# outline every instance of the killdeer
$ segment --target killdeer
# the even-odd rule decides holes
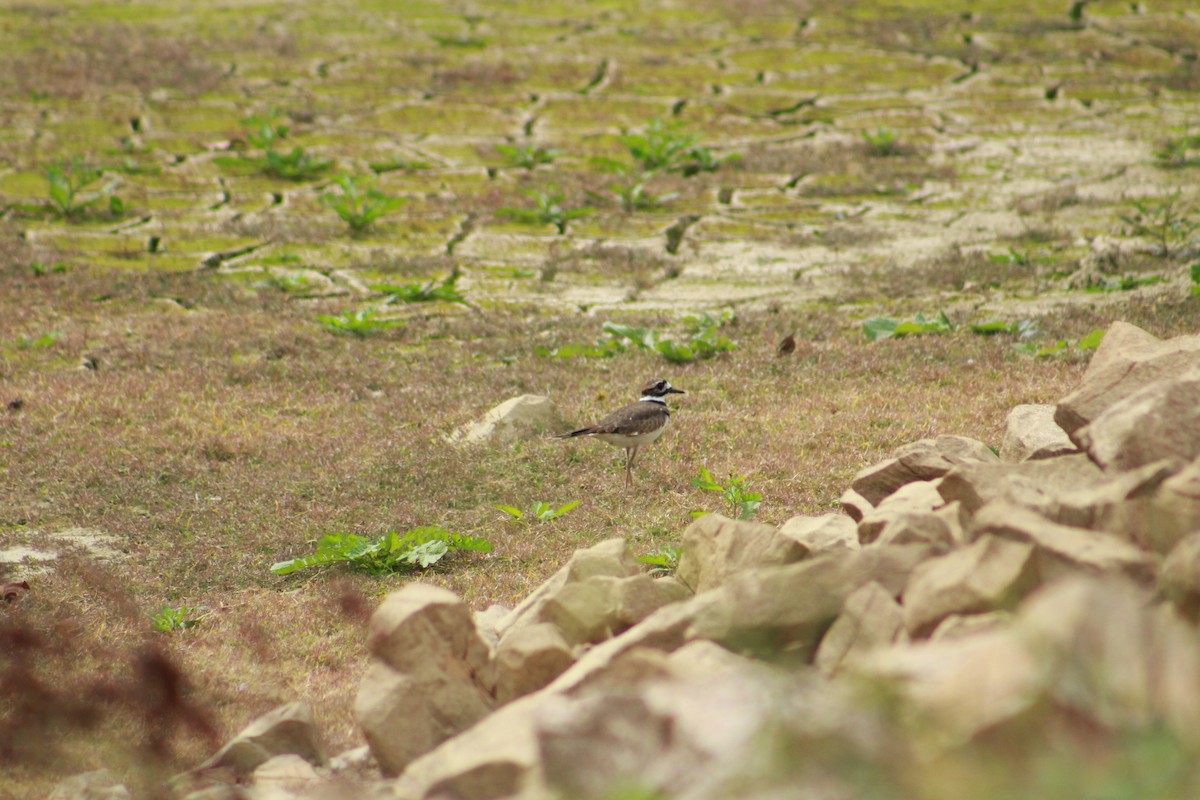
[[[631,472],[632,464],[640,448],[655,441],[667,427],[670,415],[664,399],[665,395],[684,392],[671,386],[667,380],[654,380],[644,386],[639,401],[623,407],[602,419],[599,423],[557,436],[556,438],[569,438],[585,436],[594,436],[612,445],[626,448],[626,487],[631,486]]]

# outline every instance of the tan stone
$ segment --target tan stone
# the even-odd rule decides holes
[[[491,441],[509,443],[520,440],[538,438],[549,433],[560,431],[566,427],[562,417],[551,398],[534,395],[522,395],[511,399],[491,409],[479,420],[455,430],[449,437],[452,442],[464,444],[476,444]]]
[[[525,627],[507,636],[496,651],[494,664],[496,677],[495,697],[498,704],[503,704],[540,689],[549,684],[573,664],[575,660],[570,646],[555,625],[544,623]]]
[[[999,501],[987,504],[976,513],[968,528],[967,536],[971,541],[990,535],[1034,544],[1038,551],[1038,567],[1041,580],[1046,581],[1062,573],[1080,569],[1089,571],[1121,573],[1142,582],[1154,581],[1156,562],[1152,555],[1110,534],[1061,525],[1048,520],[1034,512],[1006,502]]]
[[[966,513],[973,514],[986,503],[996,500],[1003,500],[1029,508],[1044,508],[1050,505],[1057,496],[1065,492],[1101,483],[1105,477],[1102,471],[1083,453],[1036,461],[1027,461],[1017,464],[1000,463],[959,465],[946,474],[938,485],[938,489],[945,502],[959,501]]]
[[[697,593],[718,587],[732,576],[748,568],[791,563],[806,558],[809,550],[795,539],[782,535],[772,526],[747,521],[733,520],[717,514],[706,514],[687,527],[682,538],[683,551],[675,574],[677,578]]]
[[[880,533],[875,543],[879,545],[928,544],[940,552],[963,544],[965,540],[961,504],[956,501],[945,505],[935,511],[922,513],[916,512],[901,513],[889,520]]]
[[[919,564],[913,571],[903,598],[905,627],[913,636],[927,636],[946,618],[955,614],[982,613],[1012,606],[1036,584],[1036,567],[1033,557],[1034,547],[1030,544],[983,535],[968,546]]]
[[[834,676],[844,663],[882,646],[890,645],[903,637],[905,633],[902,609],[889,591],[872,581],[858,588],[847,597],[840,614],[821,640],[814,658],[814,664],[825,675]]]
[[[308,761],[294,754],[284,754],[273,757],[256,768],[253,773],[252,782],[257,790],[268,789],[278,789],[288,792],[300,792],[321,782],[323,777]]]
[[[1159,589],[1185,616],[1194,621],[1200,621],[1200,530],[1179,541],[1163,562],[1159,577]]]
[[[1088,424],[1078,429],[1073,435],[1076,442],[1099,464],[1107,470],[1129,470],[1172,457],[1188,461],[1200,457],[1200,367],[1182,376],[1153,382],[1109,405]],[[1196,360],[1200,366],[1200,350],[1196,350]]]
[[[785,521],[779,529],[779,534],[797,541],[813,555],[830,549],[859,549],[860,545],[855,519],[845,514],[831,513],[816,517],[806,516],[795,516]]]
[[[936,481],[916,481],[903,486],[885,498],[871,511],[865,515],[858,525],[858,539],[864,545],[875,541],[888,523],[903,515],[918,514],[931,512],[945,503],[938,491]]]
[[[248,776],[259,766],[275,756],[287,754],[297,755],[314,764],[324,764],[326,759],[320,736],[313,719],[312,710],[307,702],[295,701],[279,707],[255,719],[198,769],[202,770],[229,768],[239,777]]]
[[[1076,452],[1078,448],[1054,420],[1056,406],[1049,404],[1025,404],[1014,407],[1006,418],[1004,435],[999,453],[1000,460],[1011,463],[1051,458]]]
[[[132,796],[127,788],[122,784],[106,769],[102,769],[68,777],[57,783],[46,800],[127,800]]]
[[[1089,423],[1111,406],[1155,381],[1179,376],[1200,363],[1200,335],[1182,336],[1167,340],[1160,340],[1135,326],[1115,321],[1110,327],[1076,390],[1059,402],[1055,414],[1056,423],[1070,435]]]
[[[846,489],[839,499],[839,503],[844,513],[850,517],[855,523],[860,522],[863,518],[874,506],[863,497],[863,496],[853,489]]]

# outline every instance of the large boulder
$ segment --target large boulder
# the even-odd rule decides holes
[[[371,618],[367,642],[373,658],[362,680],[354,704],[354,712],[374,756],[385,774],[398,774],[409,762],[485,717],[496,704],[489,690],[494,683],[487,645],[476,632],[471,615],[464,602],[447,589],[414,582],[388,596]]]
[[[1012,607],[1036,585],[1037,578],[1033,544],[984,535],[975,540],[972,544],[918,565],[914,571],[904,594],[904,623],[909,633],[915,636],[927,636],[945,619],[951,615],[987,612]]]
[[[552,432],[561,432],[567,426],[551,398],[535,395],[522,395],[504,402],[485,413],[479,420],[459,428],[450,435],[450,441],[463,444],[475,444],[492,441],[504,443],[536,438]]]
[[[1105,410],[1151,383],[1164,379],[1178,377],[1200,364],[1200,335],[1183,336],[1163,341],[1133,325],[1122,322],[1113,322],[1088,367],[1078,388],[1058,403],[1054,418],[1059,426],[1070,435],[1094,420]]]
[[[539,613],[539,619],[554,624],[570,646],[596,644],[622,632],[636,624],[661,607],[690,597],[692,593],[683,583],[671,577],[656,579],[645,573],[621,578],[599,575],[586,580],[569,582],[547,600]]]
[[[494,692],[497,703],[502,704],[540,689],[549,684],[573,664],[575,660],[572,650],[557,626],[548,623],[526,626],[507,637],[495,652],[494,668],[496,677]]]
[[[1107,470],[1129,470],[1173,456],[1188,461],[1200,457],[1200,366],[1182,376],[1152,382],[1107,407],[1089,423],[1075,431],[1074,438],[1091,458]],[[1200,351],[1196,358],[1200,364]]]
[[[772,526],[747,521],[733,520],[718,514],[706,514],[695,521],[685,530],[682,539],[683,551],[675,574],[677,578],[697,593],[718,587],[734,575],[749,568],[793,563],[807,557],[809,549],[794,538],[782,534]]]
[[[1009,463],[1050,458],[1075,452],[1079,449],[1054,419],[1056,406],[1048,404],[1023,404],[1013,408],[1006,418],[1004,435],[999,453],[1000,459]]]
[[[914,481],[903,486],[885,498],[858,523],[858,536],[861,544],[868,544],[876,540],[886,525],[904,515],[927,514],[946,503],[937,489],[937,481]]]

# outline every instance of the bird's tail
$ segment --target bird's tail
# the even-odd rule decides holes
[[[590,428],[583,428],[567,433],[557,435],[553,438],[570,438],[592,434],[593,430]]]

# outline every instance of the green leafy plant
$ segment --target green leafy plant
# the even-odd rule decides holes
[[[539,166],[551,164],[560,154],[557,150],[541,147],[535,143],[524,145],[495,145],[496,151],[508,161],[511,166],[531,170]]]
[[[529,520],[536,520],[540,522],[550,522],[568,513],[580,505],[581,501],[573,501],[557,508],[550,504],[542,501],[535,501],[527,514],[518,508],[510,505],[498,505],[496,508],[518,521]]]
[[[681,547],[668,546],[654,554],[638,557],[637,561],[647,565],[651,568],[647,571],[652,575],[661,576],[673,574],[677,568],[682,551]]]
[[[635,181],[626,183],[619,183],[610,187],[610,192],[612,197],[624,212],[629,213],[637,211],[652,210],[660,207],[679,196],[677,192],[664,195],[656,195],[649,193],[643,181]],[[589,193],[593,198],[602,199],[600,195]]]
[[[681,364],[711,357],[737,348],[737,344],[721,333],[724,327],[736,319],[734,312],[727,310],[716,316],[705,312],[682,319],[684,331],[682,336],[661,333],[652,329],[606,321],[602,329],[608,338],[602,338],[593,345],[567,345],[552,349],[540,345],[534,350],[538,356],[554,358],[606,358],[625,351],[631,346],[658,353],[672,363]]]
[[[433,280],[426,283],[386,284],[373,284],[369,287],[374,291],[386,293],[390,295],[386,302],[399,301],[406,303],[437,302],[436,301],[468,305],[465,294],[456,286],[461,274],[456,268],[441,281]]]
[[[1200,296],[1200,261],[1190,266],[1190,275],[1193,285],[1191,288],[1191,292],[1193,295]]]
[[[1046,344],[1031,342],[1014,343],[1013,347],[1015,351],[1023,355],[1041,359],[1074,353],[1079,354],[1093,351],[1098,348],[1104,337],[1105,331],[1101,329],[1096,329],[1078,341],[1072,340],[1059,340]]]
[[[222,157],[213,160],[220,166],[236,167],[249,163],[270,176],[292,181],[302,181],[317,177],[331,167],[334,162],[309,154],[303,147],[297,146],[285,153],[278,149],[281,142],[287,139],[291,128],[283,122],[281,113],[276,109],[265,114],[248,117],[241,122],[247,128],[246,139],[249,144],[264,152],[258,157]]]
[[[274,177],[292,181],[301,181],[314,178],[325,172],[334,163],[330,160],[321,158],[308,153],[301,147],[297,146],[293,148],[291,152],[285,154],[274,150],[267,150],[264,155],[264,172]]]
[[[1156,255],[1165,258],[1170,258],[1193,243],[1196,233],[1200,228],[1200,222],[1191,218],[1181,202],[1181,192],[1177,191],[1170,196],[1158,201],[1146,200],[1132,202],[1133,211],[1120,217],[1132,235],[1150,240]]]
[[[862,136],[870,151],[874,156],[885,157],[894,155],[899,152],[899,136],[898,132],[885,126],[881,126],[872,131],[863,131]]]
[[[125,204],[113,194],[116,187],[115,182],[91,191],[87,190],[103,178],[104,170],[87,164],[80,157],[46,167],[45,175],[48,183],[49,204],[54,212],[65,218],[76,218],[104,197],[109,197],[109,212],[115,216],[122,216]]]
[[[370,162],[368,165],[372,172],[378,175],[389,172],[400,171],[417,171],[430,169],[430,163],[423,161],[406,159],[400,156],[396,156],[386,161]]]
[[[678,121],[668,122],[658,117],[639,132],[625,132],[619,138],[635,162],[644,172],[677,171],[688,177],[704,172],[715,171],[725,164],[740,158],[738,153],[716,158],[708,148],[699,144],[700,135],[683,132],[682,124]],[[604,165],[616,172],[623,166],[619,162],[605,161]]]
[[[1158,165],[1163,168],[1174,169],[1180,169],[1192,166],[1200,165],[1200,134],[1193,134],[1168,139],[1153,153]]]
[[[196,627],[200,622],[205,608],[184,606],[176,608],[164,605],[161,610],[154,614],[149,615],[153,622],[155,629],[161,632],[171,632]]]
[[[566,228],[570,221],[581,218],[594,212],[590,208],[577,208],[569,209],[562,206],[566,196],[558,191],[556,186],[550,186],[545,190],[530,190],[525,193],[535,200],[535,209],[501,208],[499,214],[522,224],[539,225],[554,225],[559,234],[565,234]]]
[[[337,533],[324,536],[318,542],[315,552],[309,556],[281,561],[271,566],[271,572],[281,576],[301,570],[340,563],[344,563],[353,569],[375,575],[384,575],[428,568],[452,552],[460,550],[487,553],[492,551],[491,543],[483,539],[453,533],[437,526],[426,526],[413,529],[403,534],[390,532],[379,538],[373,539],[348,533]]]
[[[337,333],[347,333],[362,338],[374,333],[405,327],[406,323],[400,320],[378,318],[379,311],[386,303],[386,301],[355,311],[348,311],[336,316],[328,315],[321,315],[316,318],[317,323],[327,330]]]
[[[31,337],[21,336],[15,341],[18,348],[27,350],[34,349],[46,349],[54,346],[63,335],[62,330],[54,330],[36,337]]]
[[[1024,339],[1036,334],[1036,324],[1031,320],[1022,320],[1014,322],[1008,322],[1000,320],[993,320],[969,325],[969,330],[973,333],[983,336],[991,336],[999,334],[1012,334]]]
[[[1094,282],[1086,287],[1086,292],[1097,293],[1107,293],[1121,291],[1129,291],[1144,286],[1153,285],[1165,282],[1165,278],[1158,276],[1141,276],[1128,274],[1120,277],[1101,276]]]
[[[910,321],[903,321],[882,317],[873,318],[862,323],[863,333],[872,342],[886,339],[930,333],[936,334],[953,332],[956,328],[943,311],[936,316],[928,318],[919,313]]]
[[[355,232],[363,231],[380,218],[399,209],[406,203],[404,199],[390,197],[373,186],[373,181],[368,178],[355,178],[344,173],[333,180],[341,189],[341,193],[326,192],[320,195],[318,203],[334,211]]]
[[[755,516],[762,502],[762,494],[747,491],[747,478],[730,474],[727,485],[722,485],[716,482],[710,472],[705,468],[701,468],[700,475],[691,481],[691,486],[710,492],[719,493],[729,506],[731,517],[742,520],[750,520]],[[693,516],[702,516],[704,512],[693,512]]]

